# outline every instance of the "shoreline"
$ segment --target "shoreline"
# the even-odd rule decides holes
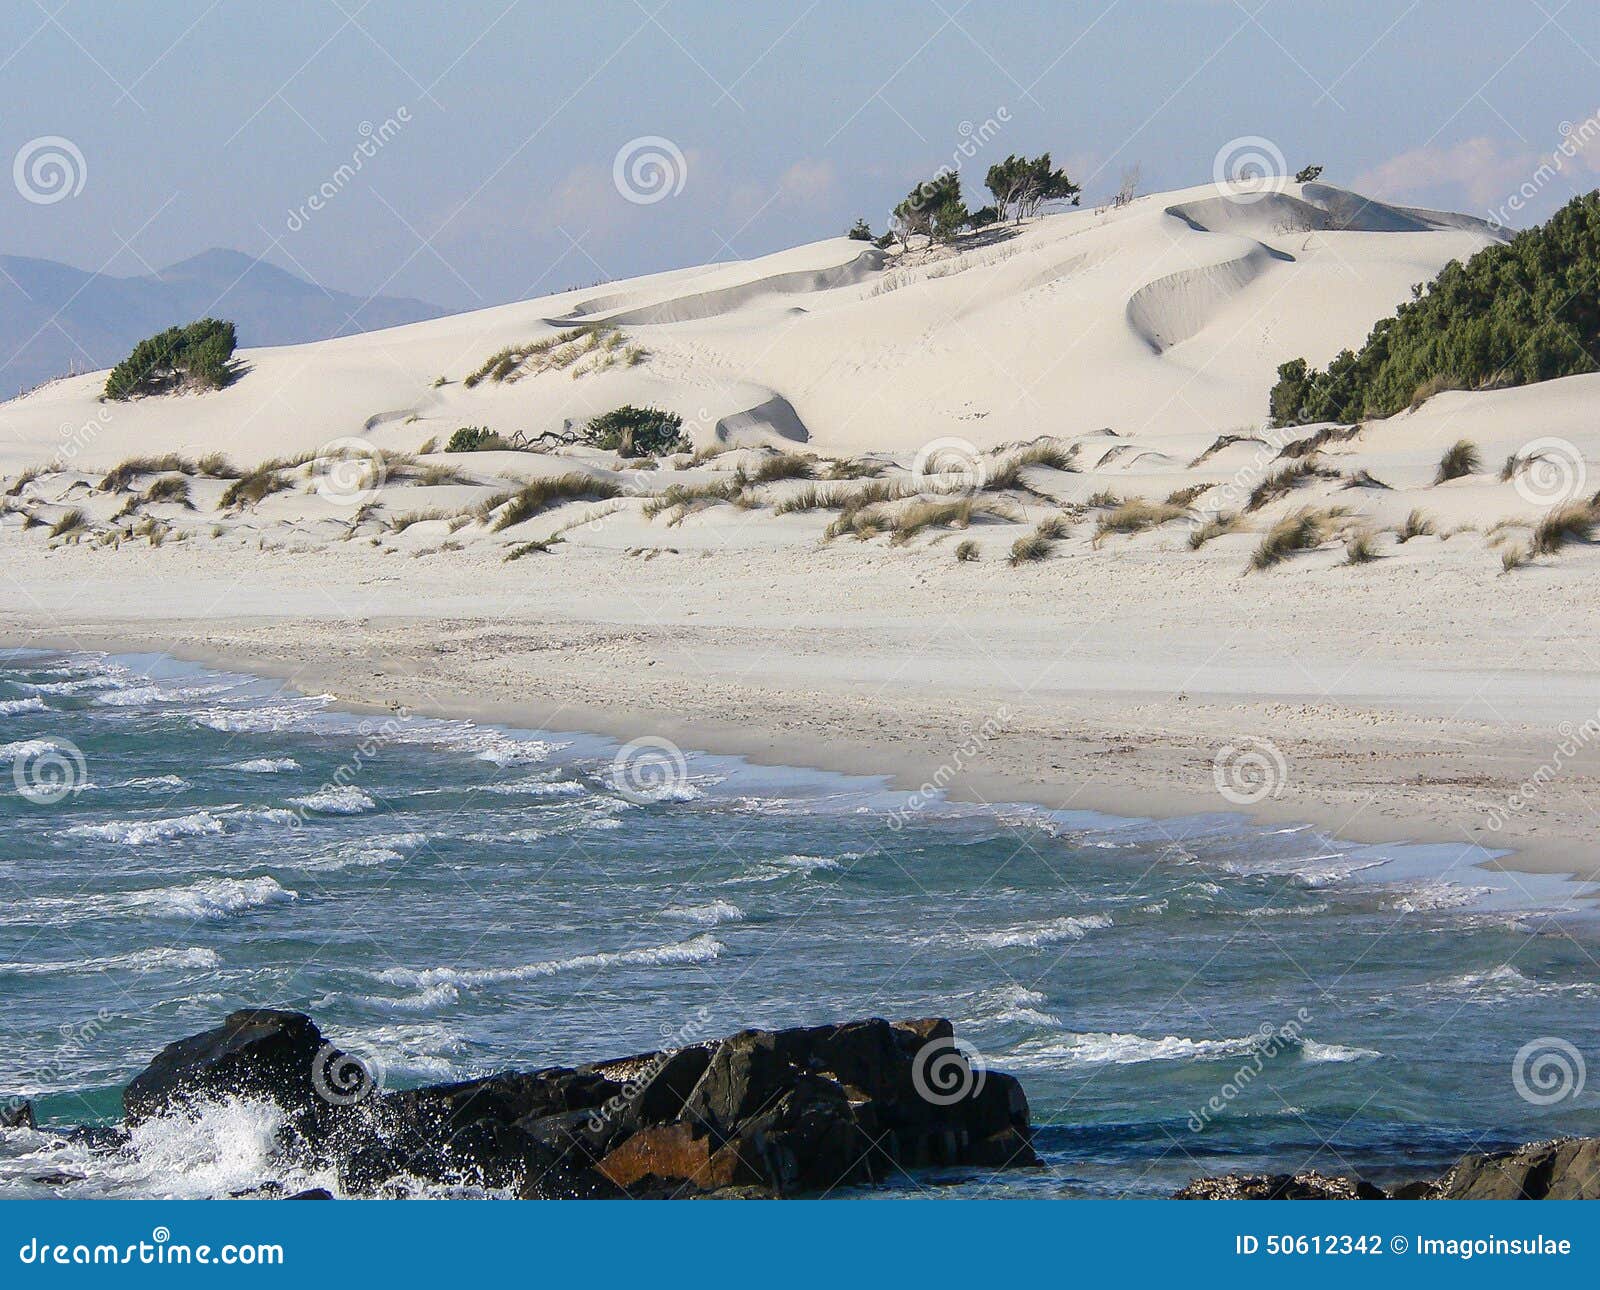
[[[645,735],[668,739],[688,751],[741,758],[756,765],[828,772],[882,780],[889,789],[915,793],[937,784],[950,801],[994,806],[1029,805],[1156,821],[1229,814],[1261,827],[1309,827],[1346,841],[1377,845],[1443,844],[1479,849],[1471,863],[1510,873],[1566,877],[1577,883],[1596,881],[1600,870],[1579,867],[1562,839],[1472,837],[1452,825],[1420,817],[1407,821],[1398,802],[1373,798],[1356,806],[1310,796],[1307,787],[1243,806],[1220,797],[1209,764],[1197,769],[1180,749],[1125,744],[1118,750],[1127,765],[1118,779],[1063,784],[1060,777],[1027,772],[1022,763],[1039,749],[1040,732],[1025,721],[1020,732],[1002,723],[970,760],[954,752],[958,740],[980,738],[992,729],[976,722],[985,704],[972,705],[972,719],[950,731],[888,729],[864,738],[860,724],[841,721],[838,734],[819,734],[791,708],[782,726],[760,731],[743,722],[689,716],[671,707],[655,707],[646,717],[626,700],[599,697],[487,698],[456,683],[398,673],[393,659],[362,680],[348,661],[305,661],[288,653],[288,632],[276,631],[277,650],[246,644],[181,644],[126,624],[65,634],[37,633],[20,642],[13,629],[0,625],[0,638],[7,648],[85,649],[125,655],[155,653],[194,665],[244,673],[287,684],[304,693],[327,693],[341,708],[358,715],[395,712],[561,734],[591,734],[623,741]],[[1052,771],[1081,770],[1098,755],[1087,745],[1116,738],[1105,719],[1056,738]],[[1139,779],[1154,761],[1156,779]],[[1573,900],[1588,899],[1590,894],[1574,889]]]

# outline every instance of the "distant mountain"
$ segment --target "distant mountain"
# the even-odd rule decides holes
[[[446,311],[419,300],[381,296],[371,299],[323,288],[275,266],[236,251],[212,249],[150,275],[123,278],[88,272],[58,262],[0,255],[0,400],[55,376],[112,366],[140,339],[162,329],[210,315],[235,321],[241,348],[313,341],[438,317]]]

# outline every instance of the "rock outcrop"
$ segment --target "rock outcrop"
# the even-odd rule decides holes
[[[929,1166],[1009,1167],[1034,1164],[1026,1098],[1016,1079],[972,1063],[945,1019],[890,1023],[880,1019],[778,1031],[747,1030],[720,1040],[574,1068],[557,1067],[400,1091],[383,1091],[355,1061],[324,1039],[311,1019],[299,1013],[251,1010],[233,1013],[217,1028],[170,1045],[126,1088],[123,1107],[130,1123],[234,1096],[271,1100],[285,1111],[284,1154],[290,1161],[335,1169],[342,1192],[353,1195],[399,1195],[427,1185],[483,1187],[531,1198],[824,1194],[838,1187],[870,1184]]]
[[[1528,1144],[1510,1151],[1464,1156],[1443,1177],[1403,1183],[1386,1190],[1360,1178],[1328,1177],[1312,1172],[1290,1175],[1237,1174],[1196,1180],[1176,1194],[1176,1199],[1471,1199],[1600,1199],[1600,1139],[1567,1138]]]

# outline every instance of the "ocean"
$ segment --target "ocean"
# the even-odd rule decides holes
[[[1436,1172],[1463,1152],[1600,1128],[1600,1103],[1585,1085],[1584,1060],[1600,1053],[1600,925],[1580,884],[1483,868],[1472,845],[1354,845],[1305,828],[1263,828],[1232,812],[1159,820],[914,798],[872,780],[685,751],[644,732],[636,742],[400,716],[360,716],[273,682],[145,657],[27,651],[0,655],[0,826],[0,986],[6,1003],[0,1096],[33,1099],[42,1129],[6,1129],[0,1142],[0,1193],[12,1196],[224,1196],[277,1177],[274,1112],[260,1104],[217,1106],[198,1123],[143,1125],[125,1152],[98,1155],[51,1128],[115,1121],[121,1088],[159,1048],[245,1005],[301,1008],[391,1087],[624,1055],[732,1032],[860,1017],[950,1016],[982,1066],[1017,1074],[1029,1094],[1043,1171],[946,1171],[901,1181],[890,1193],[938,1196],[1161,1196],[1203,1173],[1314,1168],[1390,1180]]]

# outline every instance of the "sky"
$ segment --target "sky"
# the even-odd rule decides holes
[[[215,246],[239,249],[340,290],[419,297],[452,309],[472,308],[671,267],[758,255],[840,233],[859,215],[880,230],[893,203],[939,166],[958,165],[974,207],[989,163],[1009,153],[1049,151],[1096,203],[1137,164],[1144,192],[1201,184],[1240,157],[1325,166],[1324,180],[1388,199],[1534,223],[1600,180],[1600,98],[1600,6],[1588,0],[898,0],[708,3],[701,0],[454,0],[447,5],[381,0],[7,0],[0,14],[0,166],[0,254],[36,256],[119,274],[142,274]]]

